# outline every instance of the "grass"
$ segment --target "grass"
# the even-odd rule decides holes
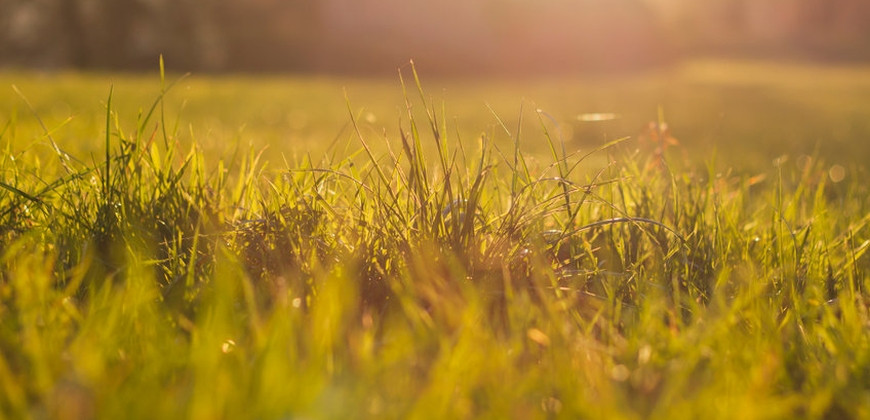
[[[472,136],[423,90],[415,73],[407,70],[398,90],[399,129],[378,133],[353,99],[324,111],[311,101],[309,113],[343,113],[342,124],[315,123],[311,136],[339,140],[317,152],[295,154],[277,167],[263,163],[276,152],[214,149],[208,139],[237,135],[189,126],[166,90],[205,85],[206,81],[184,79],[173,87],[162,76],[150,100],[130,97],[123,84],[154,83],[119,77],[114,88],[102,87],[102,110],[79,114],[73,121],[43,107],[59,102],[31,96],[34,86],[17,85],[39,118],[21,100],[3,123],[0,168],[0,409],[7,417],[126,418],[578,418],[834,418],[870,416],[870,344],[868,340],[868,193],[860,162],[814,143],[796,144],[793,159],[750,158],[730,172],[721,168],[757,143],[748,138],[715,162],[692,157],[704,149],[681,136],[679,145],[668,143],[671,107],[643,131],[643,141],[606,136],[579,154],[562,116],[528,107],[511,120],[493,102],[488,122]],[[240,96],[234,106],[219,104],[216,112],[252,118],[264,95]],[[57,90],[96,89],[96,79],[64,74]],[[246,88],[236,80],[217,80],[215,91]],[[778,124],[756,125],[758,133],[775,132]],[[270,129],[253,123],[252,132],[266,136]],[[268,92],[276,81],[253,86]],[[699,93],[678,89],[680,99]]]
[[[870,107],[865,105],[870,92],[865,69],[710,60],[696,61],[647,74],[609,78],[566,78],[558,80],[430,80],[427,94],[444,100],[448,143],[467,141],[472,147],[482,132],[501,144],[512,142],[488,108],[492,108],[512,132],[517,130],[520,114],[528,121],[535,108],[542,108],[558,122],[569,151],[593,148],[610,140],[631,135],[635,139],[650,120],[655,120],[660,106],[689,160],[695,164],[716,160],[719,167],[751,172],[769,172],[773,160],[786,153],[793,159],[818,154],[829,164],[849,165],[870,157],[862,143],[854,140],[870,135]],[[167,127],[186,148],[194,142],[200,145],[209,163],[232,156],[239,142],[243,149],[265,150],[263,159],[276,165],[301,159],[306,151],[317,161],[335,141],[342,148],[351,136],[343,89],[353,101],[361,129],[377,149],[382,147],[385,132],[396,143],[400,116],[405,114],[403,94],[395,78],[366,80],[320,76],[263,77],[194,75],[181,80],[164,101]],[[150,105],[160,88],[158,78],[132,75],[61,73],[54,74],[2,73],[0,79],[6,93],[0,97],[3,124],[15,115],[16,129],[4,138],[27,145],[42,131],[21,99],[8,87],[14,84],[24,93],[48,127],[62,134],[57,141],[84,156],[103,153],[103,143],[96,138],[104,128],[104,114],[108,85],[115,85],[113,100],[116,113],[131,119]],[[521,135],[524,152],[535,157],[549,153],[538,124],[524,124]],[[579,113],[617,113],[615,121],[578,122]],[[355,143],[341,153],[349,153],[358,147]],[[29,153],[44,151],[38,143]]]

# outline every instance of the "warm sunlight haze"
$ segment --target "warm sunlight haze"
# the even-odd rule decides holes
[[[0,0],[0,412],[0,418],[23,419],[551,419],[851,419],[870,418],[870,2],[864,0],[142,0]]]

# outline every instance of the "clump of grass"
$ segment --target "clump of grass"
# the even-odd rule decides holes
[[[50,129],[34,136],[54,144],[54,163],[30,158],[7,142],[0,163],[0,234],[0,409],[12,417],[253,417],[693,417],[716,414],[726,417],[781,417],[866,416],[870,363],[867,335],[867,190],[861,183],[831,184],[821,161],[812,161],[795,171],[781,165],[766,177],[725,173],[690,162],[674,173],[667,153],[632,152],[630,139],[612,141],[591,152],[609,156],[612,163],[597,171],[584,170],[587,154],[570,154],[544,111],[533,112],[550,153],[550,164],[535,164],[523,151],[522,127],[507,129],[509,143],[483,133],[472,149],[464,139],[450,138],[443,106],[439,112],[412,67],[401,132],[395,142],[378,145],[364,135],[350,101],[348,108],[359,152],[318,161],[308,158],[275,172],[263,166],[257,153],[209,167],[197,145],[182,153],[176,131],[167,127],[161,103],[172,84],[164,84],[156,101],[131,124],[113,112],[111,90],[106,103],[105,156],[82,159],[57,147]]]

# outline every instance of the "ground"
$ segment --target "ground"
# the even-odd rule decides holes
[[[426,80],[418,86],[410,67],[397,80],[364,80],[306,76],[266,77],[3,73],[0,78],[10,94],[0,97],[0,390],[0,410],[9,417],[374,418],[603,418],[837,418],[870,416],[867,270],[870,241],[866,171],[870,69],[700,59],[646,74],[555,80]]]

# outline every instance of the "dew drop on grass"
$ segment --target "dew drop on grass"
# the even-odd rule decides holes
[[[589,122],[608,121],[613,120],[618,118],[618,115],[614,113],[583,113],[576,117],[578,121],[585,122]]]
[[[233,351],[236,345],[236,343],[231,339],[227,339],[223,344],[222,342],[221,349],[222,353],[227,354]]]
[[[642,365],[647,363],[650,361],[652,353],[652,349],[650,345],[647,344],[640,348],[638,352],[638,363]]]

